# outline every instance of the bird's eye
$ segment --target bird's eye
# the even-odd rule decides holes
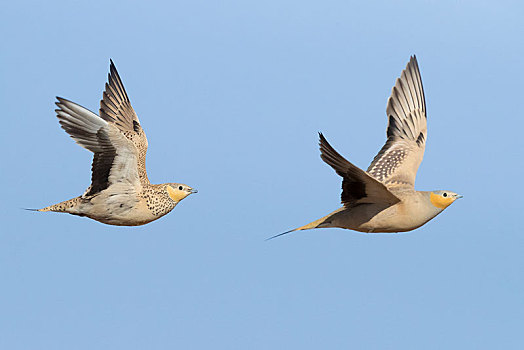
[[[183,190],[183,187],[181,186],[179,186],[179,190]]]
[[[447,197],[447,193],[443,193],[443,197]]]

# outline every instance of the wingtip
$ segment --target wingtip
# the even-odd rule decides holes
[[[418,69],[418,62],[417,58],[415,54],[413,54],[410,58],[410,60],[407,66],[407,68],[410,64],[411,65]]]
[[[321,145],[327,141],[325,137],[322,132],[318,132],[319,140],[319,146],[323,146]]]
[[[56,96],[57,101],[55,101],[55,105],[59,107],[59,109],[62,109],[63,106],[69,107],[70,109],[71,105],[76,105],[75,103],[65,98],[58,96]],[[59,111],[55,109],[55,113],[57,111]]]
[[[55,101],[55,105],[59,108],[54,110],[56,111],[54,112],[58,112],[60,110],[64,103],[64,99],[60,97],[57,96],[57,101]]]
[[[112,59],[110,59],[110,73],[108,75],[109,79],[108,80],[114,75],[114,76],[118,76],[118,72],[114,63]]]

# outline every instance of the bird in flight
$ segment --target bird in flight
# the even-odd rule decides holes
[[[334,169],[337,174],[343,178],[341,200],[343,207],[323,217],[308,224],[272,237],[273,238],[295,231],[319,228],[335,227],[370,233],[377,232],[389,233],[411,231],[425,224],[462,196],[454,192],[446,190],[426,191],[416,191],[414,187],[417,170],[423,158],[427,136],[427,121],[425,100],[421,77],[416,57],[412,56],[409,62],[397,80],[387,104],[386,112],[388,117],[387,140],[385,144],[373,160],[365,172],[344,158],[331,146],[323,135],[319,132],[321,159]]]
[[[81,196],[37,210],[41,212],[58,212],[87,217],[106,224],[124,226],[144,225],[161,217],[173,210],[178,203],[189,195],[198,192],[189,186],[179,183],[151,184],[148,179],[145,164],[148,145],[147,139],[129,99],[115,66],[111,59],[110,71],[101,102],[100,116],[81,106],[58,96],[56,113],[62,128],[81,146],[94,153],[92,168],[91,184]]]

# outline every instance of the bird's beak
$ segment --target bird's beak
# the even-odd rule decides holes
[[[463,196],[462,195],[458,195],[457,193],[456,198],[457,199],[463,198]]]
[[[198,190],[196,189],[191,189],[190,193],[193,194],[194,193],[198,193]]]

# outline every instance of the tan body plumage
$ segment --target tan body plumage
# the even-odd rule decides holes
[[[425,99],[421,78],[416,58],[413,56],[393,88],[386,110],[388,118],[387,141],[372,162],[367,171],[363,171],[342,157],[327,141],[321,133],[320,140],[321,158],[343,178],[341,199],[344,206],[320,219],[285,233],[306,229],[336,227],[365,232],[403,232],[415,229],[428,222],[461,196],[451,191],[416,191],[414,187],[417,170],[423,158],[427,134],[427,123]]]
[[[131,106],[129,99],[113,62],[111,62],[110,72],[101,103],[100,116],[68,100],[57,97],[57,116],[63,129],[80,145],[94,153],[92,168],[92,183],[83,195],[39,210],[43,212],[49,211],[69,213],[74,215],[85,216],[106,224],[125,226],[143,225],[159,218],[173,210],[180,200],[197,191],[186,185],[177,183],[150,184],[146,172],[145,161],[148,144],[147,139],[136,114]]]
[[[343,207],[331,213],[314,224],[309,224],[297,229],[298,230],[313,228],[335,227],[349,229],[366,233],[379,232],[387,233],[396,232],[406,232],[417,228],[423,225],[440,213],[443,209],[434,206],[428,198],[431,192],[420,191],[410,192],[402,192],[392,191],[401,201],[393,205],[372,203],[365,204],[361,204],[351,208]]]

